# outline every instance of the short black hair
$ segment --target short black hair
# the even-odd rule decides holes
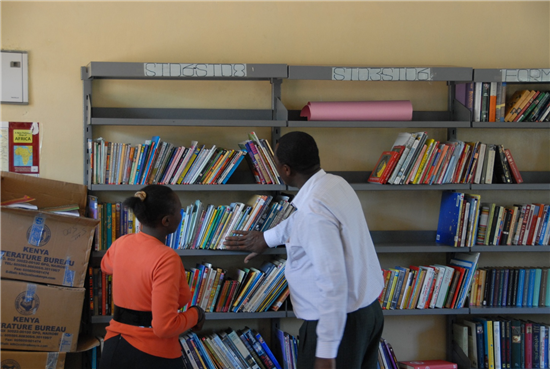
[[[136,218],[144,225],[151,227],[155,227],[159,225],[164,216],[172,214],[177,210],[176,193],[169,187],[162,185],[149,185],[136,192],[135,195],[124,200],[123,205],[132,210]],[[145,195],[139,193],[144,191]]]
[[[277,156],[279,163],[288,165],[292,169],[300,173],[306,173],[317,168],[320,164],[319,152],[316,142],[312,136],[304,132],[298,131],[294,131],[283,135],[279,140],[275,155]]]

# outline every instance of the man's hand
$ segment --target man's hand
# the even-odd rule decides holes
[[[334,359],[319,358],[317,357],[315,361],[314,369],[336,369],[336,360]]]
[[[245,258],[244,262],[246,263],[253,258],[258,255],[264,252],[268,247],[263,236],[263,233],[259,231],[233,231],[241,236],[230,236],[226,237],[224,243],[225,249],[229,250],[244,251],[248,251],[251,253]]]

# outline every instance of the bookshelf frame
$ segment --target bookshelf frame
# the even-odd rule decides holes
[[[494,129],[550,129],[550,122],[532,123],[497,123],[473,122],[471,112],[454,97],[454,87],[456,83],[479,81],[490,82],[501,82],[506,69],[479,69],[456,67],[432,67],[429,81],[446,81],[448,86],[448,101],[447,112],[414,111],[412,121],[308,121],[300,117],[298,110],[288,110],[281,101],[281,85],[285,79],[304,80],[334,80],[331,75],[335,67],[323,66],[299,66],[279,64],[247,64],[247,78],[229,77],[145,77],[143,73],[144,63],[92,62],[81,68],[81,78],[83,82],[84,164],[84,182],[93,193],[136,191],[142,185],[111,185],[89,184],[88,179],[89,164],[87,142],[93,138],[93,127],[98,126],[134,126],[138,128],[147,126],[200,127],[271,127],[271,141],[273,148],[281,134],[281,128],[447,128],[449,138],[455,138],[457,129],[465,128]],[[96,107],[92,105],[92,81],[102,79],[134,79],[187,81],[192,80],[238,81],[269,81],[271,85],[271,109],[258,110],[250,109],[170,109],[148,108],[112,108]],[[475,246],[471,248],[458,248],[435,244],[435,230],[422,231],[371,231],[377,252],[381,254],[420,253],[443,253],[447,255],[467,252],[496,253],[550,253],[550,246]],[[345,178],[356,191],[539,191],[550,192],[550,171],[522,172],[524,184],[510,184],[384,185],[367,183],[370,171],[357,172],[330,172]],[[385,316],[447,315],[446,353],[449,359],[462,360],[463,356],[458,353],[452,342],[452,322],[459,316],[468,315],[535,314],[550,314],[550,308],[508,308],[467,307],[459,309],[438,309],[384,310]],[[236,172],[227,185],[170,185],[174,191],[214,191],[218,192],[253,191],[269,191],[275,193],[282,191],[296,191],[298,189],[284,185],[258,185],[253,183],[252,176],[239,176]],[[288,302],[280,311],[261,313],[207,313],[208,320],[271,319],[274,327],[278,326],[280,318],[295,318]],[[218,250],[176,250],[181,257],[244,256],[241,252]],[[107,316],[91,316],[91,324],[106,324],[111,318]],[[105,251],[94,251],[91,256],[92,262],[98,264]],[[284,248],[275,248],[265,254],[280,255],[287,254]],[[368,67],[337,67],[351,69]]]

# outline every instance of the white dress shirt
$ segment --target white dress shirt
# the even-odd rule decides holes
[[[265,240],[269,247],[285,244],[287,251],[287,260],[285,274],[289,285],[291,298],[295,315],[302,320],[318,320],[316,356],[322,358],[335,358],[345,328],[346,314],[367,306],[377,299],[383,288],[383,276],[361,205],[356,193],[344,179],[321,170],[307,180],[294,198],[293,203],[297,209],[289,218],[264,233]]]

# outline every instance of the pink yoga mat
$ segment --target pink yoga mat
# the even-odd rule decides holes
[[[333,121],[337,120],[348,121],[401,121],[412,120],[413,107],[411,101],[401,100],[395,101],[370,101],[348,102],[309,102],[302,110],[299,116],[305,117],[309,120],[326,121]]]

